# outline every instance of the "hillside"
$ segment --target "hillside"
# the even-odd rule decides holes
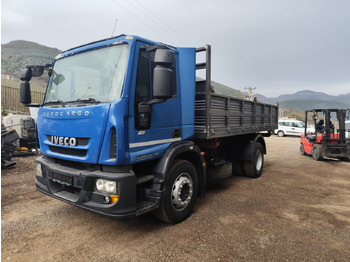
[[[5,74],[14,76],[15,78],[19,78],[24,68],[28,65],[44,65],[52,62],[54,57],[61,52],[59,49],[53,48],[48,47],[32,42],[21,40],[13,41],[7,44],[1,44],[1,74]]]
[[[340,95],[336,96],[329,95],[325,93],[312,91],[308,90],[304,90],[291,94],[286,94],[275,97],[269,98],[259,94],[256,95],[259,101],[267,103],[274,103],[279,102],[281,108],[286,108],[296,110],[304,110],[318,108],[350,108],[350,93]]]
[[[236,97],[241,98],[245,98],[246,96],[244,93],[238,90],[233,89],[227,86],[221,84],[214,81],[211,81],[212,86],[214,87],[215,93],[228,96]]]

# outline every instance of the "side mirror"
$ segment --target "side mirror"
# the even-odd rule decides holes
[[[157,49],[155,53],[154,63],[156,64],[153,73],[153,99],[168,99],[172,98],[175,94],[176,86],[176,82],[174,70],[173,70],[175,62],[175,52],[167,49]]]
[[[44,72],[45,66],[33,66],[32,69],[32,76],[34,77],[38,77],[42,76]]]
[[[25,70],[23,70],[20,80],[22,80],[22,82],[20,85],[20,102],[26,106],[32,107],[36,107],[40,106],[36,104],[31,104],[31,96],[30,85],[29,81],[34,77],[40,77],[43,73],[45,69],[46,68],[50,68],[49,65],[43,66],[38,66],[28,65]]]
[[[32,74],[32,69],[29,67],[27,67],[27,68],[23,70],[20,80],[29,82],[31,79],[33,75]]]
[[[30,83],[27,81],[20,83],[20,102],[25,105],[27,105],[31,104],[31,100]]]

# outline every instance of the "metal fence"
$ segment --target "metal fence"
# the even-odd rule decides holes
[[[12,87],[6,86],[1,86],[1,107],[3,107],[7,110],[10,110],[24,112],[29,112],[29,108],[22,106],[24,105],[20,103],[20,89]],[[39,92],[31,91],[31,95],[32,103],[36,103],[41,104],[43,100],[44,94],[44,93]]]

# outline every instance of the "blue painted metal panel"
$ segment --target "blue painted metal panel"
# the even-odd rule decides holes
[[[160,158],[171,143],[177,141],[181,140],[181,138],[173,138],[173,133],[174,129],[181,129],[181,97],[179,89],[178,90],[177,96],[162,103],[154,104],[151,116],[151,127],[147,130],[136,130],[135,125],[135,114],[134,109],[135,91],[139,51],[141,46],[149,45],[153,45],[152,43],[148,43],[140,40],[136,47],[133,70],[134,73],[131,88],[130,86],[129,113],[130,116],[129,121],[129,142],[130,162],[131,164],[154,159]],[[178,60],[177,50],[175,50],[177,59]],[[179,84],[179,76],[177,76],[177,81]]]
[[[194,135],[195,103],[195,78],[196,52],[195,48],[178,48],[179,53],[179,57],[177,67],[179,87],[181,99],[181,103],[180,108],[181,108],[182,130],[182,139],[184,140],[192,138]]]
[[[38,136],[41,148],[41,153],[52,157],[75,161],[90,163],[97,163],[105,130],[106,123],[110,105],[108,104],[103,104],[99,105],[82,107],[75,107],[53,108],[41,107],[39,110],[37,122]],[[51,136],[58,137],[64,137],[84,139],[88,144],[79,144],[73,147],[68,145],[59,145],[52,143]],[[85,156],[78,155],[72,151],[79,152],[86,152]]]
[[[171,144],[172,143],[165,143],[156,145],[148,146],[141,147],[143,146],[141,146],[130,150],[130,162],[132,163],[136,163],[151,160],[160,158]]]

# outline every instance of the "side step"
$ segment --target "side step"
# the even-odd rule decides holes
[[[153,175],[144,175],[146,176],[139,177],[137,178],[136,183],[137,184],[139,184],[147,182],[153,180],[155,176]]]
[[[136,203],[136,216],[138,216],[148,212],[158,207],[158,205],[156,203],[147,201],[144,201]]]

